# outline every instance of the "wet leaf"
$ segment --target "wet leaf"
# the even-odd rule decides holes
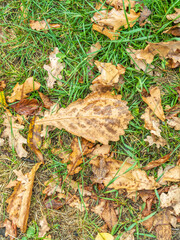
[[[21,232],[26,232],[27,227],[27,223],[29,215],[29,211],[31,199],[32,191],[34,180],[35,174],[41,164],[42,163],[37,163],[32,169],[30,172],[23,175],[21,171],[18,171],[14,170],[18,178],[17,177],[18,182],[17,184],[14,188],[14,190],[12,194],[6,201],[8,205],[7,210],[9,214],[9,218],[15,226],[16,224],[19,229],[20,227]]]
[[[27,140],[29,148],[34,152],[40,161],[40,162],[44,164],[44,161],[43,156],[40,150],[39,149],[41,145],[41,126],[35,125],[35,120],[39,118],[35,116],[34,116],[31,121],[30,125],[29,126],[28,138]]]
[[[40,237],[40,238],[44,237],[44,236],[50,229],[48,226],[48,224],[45,216],[43,216],[43,217],[40,221],[40,227],[38,237]]]
[[[144,168],[143,166],[143,170],[147,170],[157,167],[161,165],[169,160],[170,156],[171,153],[168,154],[161,158],[157,160],[149,162]]]
[[[18,82],[15,87],[13,89],[13,94],[12,92],[11,96],[7,96],[8,102],[12,103],[13,102],[17,100],[20,100],[28,97],[27,93],[28,94],[31,93],[31,92],[39,89],[40,87],[40,83],[33,80],[33,77],[29,77],[31,78],[26,79],[26,81],[22,84],[20,86]]]
[[[51,52],[49,56],[50,64],[48,65],[44,65],[43,67],[48,73],[48,77],[46,79],[47,83],[47,87],[49,88],[53,88],[54,84],[55,84],[56,80],[62,80],[62,77],[61,72],[65,66],[65,64],[58,61],[61,58],[57,57],[57,55],[59,52],[58,48],[56,47],[53,52]],[[62,85],[62,82],[60,81],[57,82],[59,83],[57,84]]]
[[[84,99],[79,99],[71,104],[65,109],[61,108],[57,113],[47,116],[42,119],[36,121],[36,124],[52,125],[60,129],[64,128],[71,133],[75,135],[80,136],[92,142],[98,141],[104,144],[108,144],[109,141],[119,141],[119,135],[124,135],[124,129],[126,129],[129,122],[133,117],[128,109],[126,105],[126,101],[121,100],[121,95],[114,95],[109,92],[103,93],[93,92]]]
[[[48,23],[50,22],[50,19],[47,19],[47,21],[43,20],[42,21],[38,21],[30,20],[30,27],[34,30],[40,31],[41,30],[47,30],[51,28],[59,28],[62,26],[59,24],[52,24]]]
[[[21,100],[17,103],[10,106],[18,113],[18,114],[26,116],[33,115],[36,113],[40,105],[39,104],[37,100],[35,99],[23,99]]]

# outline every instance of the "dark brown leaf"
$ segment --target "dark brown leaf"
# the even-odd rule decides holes
[[[12,109],[13,107],[14,109],[18,114],[26,116],[33,115],[36,113],[40,105],[39,104],[37,100],[35,99],[30,99],[32,100],[27,99],[23,99],[18,102],[18,103],[11,105]]]
[[[46,199],[44,202],[46,208],[49,209],[57,209],[55,210],[62,208],[63,207],[65,203],[62,202],[54,199]]]

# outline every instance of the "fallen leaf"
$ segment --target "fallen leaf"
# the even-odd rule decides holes
[[[47,209],[53,209],[57,210],[63,207],[65,203],[62,203],[62,202],[55,199],[46,199],[45,201],[44,199],[44,204]]]
[[[169,211],[162,211],[155,215],[153,225],[156,231],[156,234],[157,240],[171,240],[172,235],[171,226],[169,221],[170,217],[170,215]]]
[[[99,166],[98,167],[93,165],[92,168],[92,170],[95,176],[91,178],[92,181],[96,183],[103,183],[103,181],[109,171],[106,166],[106,162],[105,162],[104,158],[100,158],[99,162]]]
[[[177,104],[172,107],[168,106],[167,105],[165,110],[167,114],[166,115],[166,119],[171,119],[173,117],[177,117],[180,112],[180,104]]]
[[[152,12],[145,6],[144,5],[143,10],[140,15],[139,22],[139,24],[141,27],[145,25],[146,24],[146,20],[144,23],[144,19],[145,20],[150,16]]]
[[[48,77],[46,78],[47,82],[47,87],[49,88],[53,88],[54,85],[56,80],[62,80],[62,77],[61,72],[65,66],[65,64],[58,61],[61,58],[57,57],[57,55],[59,52],[58,48],[56,47],[53,52],[51,52],[49,56],[50,64],[48,65],[44,65],[43,67],[48,73]],[[57,82],[61,85],[63,84],[61,82]]]
[[[171,153],[168,154],[161,158],[157,160],[149,162],[144,168],[143,166],[143,170],[147,170],[157,167],[161,165],[169,160],[170,156]]]
[[[4,139],[0,138],[0,146],[3,146],[4,144]]]
[[[95,91],[97,91],[103,87],[112,87],[119,83],[122,79],[122,74],[126,73],[125,72],[125,67],[119,64],[116,66],[110,63],[105,63],[97,61],[95,61],[95,65],[96,65],[98,69],[101,74],[96,78],[93,81],[91,87],[90,85],[90,90]]]
[[[168,125],[176,130],[180,130],[180,118],[178,117],[171,117],[171,119],[168,119],[167,123]]]
[[[6,109],[7,105],[4,93],[4,91],[0,91],[0,107],[2,107]]]
[[[104,160],[106,165],[103,170],[103,172],[106,168],[108,170],[106,176],[105,175],[103,180],[102,178],[102,184],[103,182],[105,186],[109,186],[110,188],[119,189],[125,189],[129,192],[137,191],[138,190],[149,189],[149,190],[158,188],[160,186],[155,180],[153,176],[147,176],[146,172],[137,168],[135,165],[133,169],[133,165],[131,164],[126,162],[120,161],[110,158],[105,158]],[[100,160],[98,159],[94,159],[89,162],[97,168],[99,168],[100,164]]]
[[[176,166],[169,169],[169,170],[165,172],[161,179],[162,182],[167,182],[165,181],[170,182],[179,182],[180,180],[180,166]]]
[[[93,30],[97,31],[106,36],[112,40],[116,40],[118,39],[118,35],[120,34],[114,32],[111,30],[105,27],[101,26],[97,24],[93,24],[92,27]]]
[[[180,86],[175,88],[178,94],[178,101],[180,101]]]
[[[56,177],[52,177],[51,179],[45,182],[44,183],[44,184],[46,187],[43,191],[42,193],[47,195],[48,196],[55,195],[57,193],[62,193],[61,185],[62,183],[61,179],[60,179]]]
[[[151,134],[151,136],[147,136],[146,139],[143,140],[149,143],[149,146],[153,146],[151,145],[156,144],[157,148],[162,147],[168,144],[167,143],[167,142],[164,138],[160,137],[155,136],[157,135]]]
[[[20,100],[28,97],[28,95],[26,94],[32,93],[30,92],[35,91],[39,89],[40,87],[40,83],[33,80],[33,77],[29,77],[31,78],[26,79],[26,81],[21,85],[20,86],[18,82],[15,87],[13,89],[13,94],[12,92],[11,96],[7,96],[8,102],[12,103],[13,102],[17,100]]]
[[[50,229],[48,226],[48,224],[45,216],[43,216],[43,217],[40,221],[40,227],[38,235],[38,237],[43,238],[41,237],[45,237],[44,236]]]
[[[13,180],[10,180],[10,181],[6,187],[4,188],[8,188],[15,187],[17,185],[18,181],[16,180],[11,181]]]
[[[70,195],[72,194],[68,193],[68,196],[66,200],[66,204],[67,204],[71,207],[76,208],[82,212],[86,210],[86,207],[87,209],[89,205],[85,202],[81,203],[80,199],[75,195]]]
[[[43,103],[45,108],[49,109],[55,104],[51,101],[49,100],[51,99],[47,98],[49,97],[40,92],[38,92]]]
[[[3,91],[5,89],[6,85],[5,81],[0,81],[0,91]]]
[[[114,240],[114,238],[111,234],[107,233],[98,233],[95,239],[96,240]]]
[[[110,152],[110,150],[111,146],[109,145],[103,145],[97,144],[94,148],[92,152],[87,155],[89,158],[93,158],[99,156],[105,156],[109,154]]]
[[[35,125],[36,118],[37,119],[39,118],[35,116],[34,116],[31,121],[29,127],[29,129],[27,141],[29,147],[36,155],[42,164],[44,164],[44,161],[43,156],[40,150],[39,149],[41,145],[42,142],[41,137],[41,126]]]
[[[174,8],[175,12],[176,13],[172,14],[166,15],[166,18],[169,20],[174,20],[174,22],[175,24],[180,22],[180,16],[179,18],[180,13],[180,9],[176,8]]]
[[[98,52],[101,48],[101,44],[98,42],[96,43],[92,45],[91,45],[90,49],[87,53],[88,57],[88,59],[87,59],[90,65],[92,66],[94,61],[94,57],[96,56]]]
[[[163,109],[161,103],[161,99],[159,86],[158,88],[157,86],[155,87],[150,88],[150,96],[146,96],[147,93],[144,92],[142,95],[142,98],[143,100],[149,107],[153,112],[160,120],[165,121],[165,117]]]
[[[176,24],[176,25],[171,27],[164,31],[163,32],[163,33],[172,34],[174,36],[178,36],[179,38],[180,34],[180,23]]]
[[[7,115],[2,125],[6,127],[1,136],[1,137],[5,138],[9,138],[9,145],[10,147],[15,149],[17,153],[17,154],[20,158],[28,156],[27,155],[27,151],[23,148],[23,144],[27,144],[27,140],[19,133],[19,131],[24,129],[24,126],[19,124],[14,121],[16,121],[15,117],[9,117]]]
[[[40,31],[41,30],[47,30],[51,28],[59,28],[62,26],[59,24],[52,24],[48,23],[50,22],[50,19],[48,19],[45,21],[46,20],[38,21],[30,20],[30,27],[34,30]]]
[[[171,186],[167,194],[163,193],[160,196],[160,204],[162,205],[159,205],[163,208],[169,207],[173,207],[174,211],[177,216],[180,214],[180,187],[177,186],[179,185],[174,185],[172,186]]]
[[[14,109],[18,114],[26,116],[33,115],[36,113],[39,107],[39,104],[37,100],[35,99],[23,99],[18,102],[18,103],[11,105],[12,109],[13,107]]]
[[[4,227],[6,227],[5,236],[8,237],[9,235],[10,239],[10,240],[14,240],[17,236],[17,229],[16,225],[11,222],[10,220],[6,219],[5,219],[4,223]]]
[[[114,7],[116,8],[114,9],[123,9],[123,3],[126,10],[128,8],[133,8],[135,6],[136,2],[131,0],[106,0],[106,3]]]
[[[52,125],[60,129],[64,128],[71,133],[75,135],[80,136],[92,142],[98,141],[106,145],[107,145],[109,141],[119,141],[119,135],[124,135],[124,129],[126,129],[129,122],[133,117],[128,109],[126,101],[121,100],[121,95],[114,95],[109,92],[103,93],[93,92],[84,99],[79,99],[71,104],[65,109],[61,108],[56,114],[48,115],[42,119],[36,121],[36,124],[41,125],[39,124],[48,125]]]
[[[10,197],[6,200],[7,205],[8,203],[7,211],[9,214],[9,218],[15,226],[16,224],[19,229],[20,227],[21,232],[26,232],[27,227],[27,223],[29,215],[30,204],[31,200],[32,191],[34,180],[35,174],[41,164],[42,163],[37,163],[32,169],[29,173],[27,173],[24,175],[19,174],[19,172],[14,170],[18,177],[17,179],[18,181],[17,185],[14,187],[14,191]]]
[[[104,208],[101,215],[102,219],[105,221],[108,226],[110,230],[111,231],[114,226],[118,223],[118,220],[113,206],[112,202],[108,201],[106,201]]]
[[[123,235],[118,239],[121,240],[134,240],[134,235],[133,235],[135,231],[135,229],[132,229],[128,231],[123,233]]]

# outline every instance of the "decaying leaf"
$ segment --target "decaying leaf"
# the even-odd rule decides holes
[[[16,225],[19,229],[20,227],[21,232],[26,232],[27,227],[27,223],[29,215],[30,204],[31,200],[32,191],[34,180],[35,174],[41,164],[42,163],[37,163],[32,169],[30,172],[23,175],[21,171],[18,171],[14,170],[14,171],[18,178],[17,179],[18,183],[17,184],[14,188],[14,192],[12,194],[6,201],[8,205],[7,210],[9,214],[9,218],[15,226]]]
[[[66,204],[67,204],[71,207],[76,208],[82,212],[86,210],[86,207],[87,209],[89,205],[85,202],[83,203],[85,204],[81,203],[81,202],[79,198],[75,195],[70,195],[72,194],[68,193],[68,197],[66,199]]]
[[[167,124],[168,122],[168,125],[176,130],[180,130],[180,118],[178,117],[171,117],[171,119],[168,119]]]
[[[44,183],[44,184],[46,187],[43,191],[42,193],[47,195],[48,196],[54,195],[54,194],[58,193],[62,193],[62,191],[61,186],[62,182],[58,177],[56,178],[57,177],[52,177],[51,179],[45,182]]]
[[[14,240],[17,236],[17,229],[16,225],[9,220],[7,219],[5,219],[4,223],[4,227],[6,227],[5,236],[8,237],[9,235],[10,239],[10,240]]]
[[[48,19],[45,21],[46,20],[38,21],[30,20],[30,27],[34,30],[40,31],[41,30],[47,30],[51,28],[60,28],[61,25],[59,24],[50,24],[49,21],[50,23],[50,19]]]
[[[157,160],[149,162],[144,168],[143,166],[143,170],[147,170],[157,167],[161,165],[169,160],[170,156],[171,153],[168,154],[161,158]]]
[[[103,88],[111,88],[117,84],[121,81],[122,81],[122,74],[126,73],[125,72],[125,67],[119,64],[116,66],[110,63],[105,63],[97,61],[95,61],[95,65],[96,65],[101,75],[94,79],[91,86],[90,85],[90,90],[95,91],[101,90]]]
[[[152,136],[148,136],[143,140],[149,143],[149,146],[153,146],[151,145],[156,144],[156,147],[159,148],[164,146],[167,145],[167,141],[165,139],[161,137],[157,137],[156,135],[152,134],[150,135]]]
[[[128,109],[125,101],[121,100],[121,95],[114,95],[109,92],[103,93],[93,92],[84,99],[79,99],[71,104],[65,109],[61,108],[57,113],[47,116],[42,119],[36,121],[36,124],[41,125],[39,124],[48,125],[53,125],[61,130],[63,128],[75,135],[80,136],[92,142],[98,141],[102,143],[107,145],[109,141],[119,141],[119,135],[124,135],[124,129],[126,129],[129,122],[133,117]]]
[[[0,91],[3,91],[6,86],[6,85],[5,81],[0,81]]]
[[[53,88],[54,84],[57,79],[59,80],[63,79],[62,78],[61,72],[65,66],[65,64],[58,61],[59,59],[60,58],[56,56],[59,52],[58,48],[56,48],[58,47],[54,48],[54,51],[50,53],[49,57],[50,63],[49,65],[45,65],[43,66],[44,68],[48,73],[48,77],[46,78],[47,82],[47,87],[49,88]],[[61,85],[63,84],[61,82],[57,82]]]
[[[44,204],[47,209],[56,209],[57,210],[63,207],[64,205],[64,203],[55,199],[46,199],[45,201],[44,199]]]
[[[92,27],[93,30],[97,31],[106,36],[112,40],[114,40],[118,39],[118,35],[120,34],[114,32],[111,30],[105,27],[101,26],[97,24],[93,24]]]
[[[49,100],[51,99],[47,98],[49,97],[40,92],[38,92],[43,103],[45,108],[49,109],[55,104],[51,101]]]
[[[175,25],[176,23],[180,23],[180,16],[179,18],[180,14],[180,9],[176,8],[174,8],[175,12],[176,13],[172,14],[166,15],[166,18],[169,20],[174,20]]]
[[[18,103],[11,105],[12,109],[13,107],[14,109],[18,114],[26,116],[33,115],[36,113],[39,107],[39,104],[37,100],[35,99],[23,99],[18,102]]]
[[[144,19],[145,20],[150,16],[152,12],[145,6],[144,5],[143,10],[141,13],[139,20],[139,24],[141,27],[145,25],[146,24],[146,20],[144,23]]]
[[[134,235],[133,234],[135,231],[135,229],[132,229],[128,231],[123,233],[123,235],[118,239],[121,240],[134,240]]]
[[[176,25],[171,27],[164,31],[163,32],[163,33],[172,34],[174,36],[178,36],[179,38],[180,34],[180,23],[176,24]]]
[[[102,182],[105,186],[109,186],[110,188],[121,189],[125,189],[129,192],[137,191],[138,190],[149,189],[149,190],[158,188],[160,186],[155,180],[153,176],[147,176],[146,172],[137,168],[136,166],[132,169],[133,165],[129,163],[120,161],[110,158],[105,158],[104,160],[106,165],[103,170],[105,169],[109,170],[102,180]],[[93,165],[97,168],[101,167],[100,166],[100,159],[94,159],[89,162]]]
[[[160,120],[165,121],[165,117],[163,109],[161,103],[161,99],[159,86],[158,88],[157,86],[155,87],[150,88],[150,96],[146,96],[145,92],[143,93],[142,98],[145,103],[148,104],[149,107],[153,112]]]
[[[111,234],[107,233],[98,233],[98,234],[95,239],[96,240],[114,240],[114,238]]]
[[[35,125],[35,120],[39,118],[35,116],[34,116],[31,121],[30,125],[29,126],[28,138],[27,140],[29,148],[35,153],[40,161],[40,162],[44,164],[44,161],[43,156],[40,150],[39,149],[41,145],[42,141],[41,143],[41,126]]]
[[[135,6],[136,2],[132,0],[106,0],[106,3],[116,8],[117,9],[123,9],[123,2],[124,4],[125,9],[129,8],[133,8]]]
[[[171,186],[167,194],[163,193],[160,196],[160,203],[162,208],[169,207],[173,207],[174,211],[177,217],[179,213],[180,215],[180,187],[177,186],[179,185],[174,185],[172,186]]]
[[[164,182],[168,181],[166,182],[170,181],[168,182],[179,182],[180,180],[180,167],[179,165],[174,167],[173,167],[169,169],[169,170],[165,172],[161,179],[162,183],[163,181],[165,185],[166,183]]]
[[[43,217],[40,221],[40,227],[38,237],[40,237],[40,238],[44,237],[44,236],[50,229],[48,226],[48,224],[45,216],[43,216]]]
[[[24,126],[17,123],[16,124],[16,119],[13,117],[9,117],[7,115],[3,123],[3,124],[6,128],[2,134],[1,137],[5,138],[9,138],[9,145],[10,147],[15,149],[17,153],[17,154],[20,158],[28,156],[27,155],[27,151],[23,148],[23,144],[27,144],[27,140],[21,135],[19,131],[24,129]]]
[[[31,78],[26,79],[26,81],[22,84],[20,86],[18,82],[15,87],[13,89],[13,94],[12,92],[11,96],[7,96],[8,102],[12,103],[13,102],[17,100],[20,100],[28,97],[27,93],[28,94],[31,93],[31,92],[39,89],[40,87],[40,83],[33,80],[33,77],[29,77]]]
[[[156,231],[156,234],[157,240],[171,240],[172,234],[170,222],[170,215],[169,211],[165,211],[167,210],[160,212],[154,216],[156,217],[154,219],[153,225]]]

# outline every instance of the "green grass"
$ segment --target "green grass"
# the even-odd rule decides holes
[[[126,51],[130,45],[136,49],[144,49],[148,42],[155,42],[180,40],[178,37],[162,33],[167,26],[172,26],[172,22],[166,19],[166,15],[174,12],[174,7],[180,7],[178,0],[167,0],[163,1],[159,0],[146,0],[142,2],[153,12],[149,18],[151,25],[147,24],[141,28],[137,22],[132,29],[123,29],[120,33],[119,39],[112,41],[105,36],[92,30],[91,18],[96,11],[95,6],[96,1],[76,0],[63,1],[45,0],[40,1],[34,0],[22,1],[23,6],[27,9],[27,18],[24,19],[23,14],[20,10],[21,1],[13,0],[6,1],[0,0],[0,26],[7,37],[6,42],[1,43],[0,78],[6,82],[7,86],[5,90],[5,96],[9,95],[17,82],[22,83],[29,77],[34,76],[35,80],[41,83],[40,91],[49,96],[54,102],[58,102],[61,107],[65,107],[79,98],[85,98],[90,91],[89,88],[92,80],[88,76],[88,71],[87,53],[91,45],[99,41],[102,46],[95,59],[104,62],[111,62],[116,65],[120,63],[126,67],[126,72],[124,76],[124,83],[118,93],[122,95],[124,100],[126,100],[134,118],[130,123],[125,135],[120,137],[120,141],[111,143],[111,150],[116,153],[117,159],[123,160],[127,157],[133,158],[140,164],[146,165],[150,161],[157,159],[174,150],[169,162],[162,166],[171,165],[177,160],[179,148],[179,133],[170,127],[165,123],[161,124],[162,136],[166,139],[168,143],[165,147],[157,149],[155,145],[149,147],[144,140],[149,134],[149,131],[144,128],[144,121],[140,118],[144,111],[147,105],[142,101],[141,92],[143,88],[148,89],[154,85],[158,85],[163,93],[162,98],[162,105],[164,109],[166,105],[174,106],[177,102],[177,95],[175,89],[180,83],[179,79],[180,75],[178,68],[174,70],[170,70],[165,67],[165,62],[161,61],[157,55],[154,59],[153,64],[161,76],[149,76],[145,72],[136,70],[134,65],[130,65],[130,58]],[[133,205],[131,201],[119,196],[118,191],[112,192],[111,200],[120,203],[119,212],[121,217],[117,226],[111,233],[118,234],[129,229],[133,226],[136,226],[135,239],[154,239],[155,235],[147,231],[140,225],[138,204]],[[46,177],[56,173],[60,176],[67,176],[66,164],[62,164],[59,158],[51,153],[51,148],[60,146],[59,135],[64,141],[64,149],[70,152],[70,143],[73,136],[65,131],[56,129],[55,131],[51,131],[49,137],[52,140],[48,149],[42,150],[45,157],[46,164],[42,168],[39,175],[45,171],[49,172]],[[56,83],[53,89],[47,89],[46,82],[47,72],[43,69],[43,65],[49,63],[49,54],[55,47],[58,47],[60,52],[64,54],[65,69],[63,71],[63,86],[61,87]],[[78,217],[82,223],[81,229],[77,231],[81,234],[81,239],[88,239],[87,234],[91,240],[96,235],[100,220],[97,216],[88,213]],[[51,23],[57,23],[62,26],[58,29],[50,29],[47,31],[40,31],[32,30],[29,26],[29,20],[44,20],[51,19]],[[6,156],[7,151],[9,156],[14,158],[17,165],[8,162],[5,166],[12,170],[22,166],[21,162],[7,145],[2,150]],[[90,164],[84,164],[82,172],[76,177],[80,183],[87,183],[89,178],[88,172],[90,168]],[[49,219],[52,228],[51,233],[55,232],[55,237],[59,232],[59,228],[54,227],[58,221]],[[99,198],[109,198],[109,192],[97,192]],[[37,92],[33,92],[30,96],[40,100]],[[27,136],[28,128],[27,122],[22,135]],[[156,176],[157,169],[147,172]],[[37,221],[32,213],[30,218],[33,226],[33,220]],[[37,159],[31,152],[31,158],[35,160]],[[77,81],[83,77],[83,84]],[[73,239],[74,235],[70,236],[70,234],[68,239]],[[0,108],[0,114],[4,113]],[[39,192],[44,188],[41,186]],[[4,130],[1,127],[0,133]],[[36,198],[32,201],[36,203]],[[3,219],[5,214],[3,211]],[[48,214],[53,214],[48,211]]]

